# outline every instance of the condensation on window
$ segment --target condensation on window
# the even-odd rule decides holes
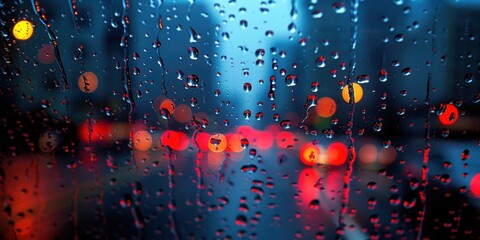
[[[258,1],[236,0],[94,0],[1,0],[0,5],[1,60],[0,153],[0,239],[435,239],[479,239],[480,209],[480,74],[480,2],[473,0],[270,0]]]

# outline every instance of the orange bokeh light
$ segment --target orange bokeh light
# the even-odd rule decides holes
[[[300,159],[303,164],[308,165],[314,165],[320,163],[320,149],[318,145],[315,145],[310,142],[303,145],[300,151]]]
[[[152,139],[151,134],[146,131],[142,131],[137,131],[134,135],[133,140],[134,146],[137,150],[141,151],[145,151],[149,150],[152,145]]]
[[[337,108],[335,100],[329,97],[323,97],[317,100],[317,106],[315,106],[316,111],[319,116],[322,117],[327,118],[325,117],[330,117],[335,114]]]
[[[243,137],[239,134],[228,134],[226,135],[228,144],[226,150],[226,151],[231,152],[241,152],[245,149],[241,146],[241,140]]]
[[[207,153],[207,162],[208,170],[214,171],[218,171],[221,169],[223,162],[225,159],[225,154],[221,152],[214,152],[212,151]]]
[[[171,115],[172,114],[173,114],[175,110],[175,104],[172,100],[167,98],[163,100],[159,107],[159,110],[163,109],[167,109]]]
[[[397,151],[395,148],[391,147],[387,148],[383,148],[378,154],[378,158],[381,164],[388,165],[394,162],[397,156]]]
[[[84,72],[84,73],[80,75],[78,81],[78,85],[81,91],[89,93],[93,92],[97,89],[98,85],[98,79],[96,75],[92,72]]]
[[[348,156],[348,152],[347,148],[343,143],[339,142],[334,142],[328,147],[326,152],[327,158],[327,163],[330,165],[334,165],[336,166],[341,165],[346,161]]]
[[[444,112],[440,115],[438,117],[440,122],[444,125],[450,125],[454,123],[458,120],[459,114],[457,107],[452,104],[446,104],[446,108]]]
[[[372,144],[366,144],[362,146],[359,152],[359,159],[364,163],[373,163],[377,158],[378,152],[376,146]]]
[[[208,143],[208,148],[213,152],[222,152],[226,149],[227,145],[227,140],[225,135],[219,133],[215,133],[210,136]]]
[[[352,83],[352,84],[354,96],[354,100],[353,98],[354,103],[357,103],[362,99],[363,95],[363,89],[361,85],[357,83]],[[342,91],[342,97],[346,103],[349,103],[350,101],[349,89],[348,86],[345,86]]]

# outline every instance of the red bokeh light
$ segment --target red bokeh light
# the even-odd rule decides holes
[[[174,150],[183,150],[187,148],[189,143],[188,142],[188,137],[185,133],[181,132],[177,132],[172,130],[168,130],[163,133],[161,137],[161,141],[162,145],[167,146],[168,146]]]
[[[282,131],[277,134],[275,138],[277,146],[284,149],[293,147],[293,146],[295,142],[295,136],[293,133],[286,131]]]
[[[450,125],[454,123],[458,120],[459,114],[457,107],[456,107],[452,104],[446,104],[446,108],[444,112],[442,114],[438,116],[440,122],[444,125]]]
[[[477,173],[472,179],[470,183],[470,187],[471,191],[476,197],[480,198],[480,173]]]
[[[200,148],[200,151],[205,151],[209,150],[208,143],[208,142],[210,138],[210,134],[205,132],[200,132],[195,135],[195,137],[194,139],[192,135],[192,142],[196,147],[198,143],[198,148]],[[196,140],[196,144],[195,142]]]
[[[273,143],[273,136],[270,132],[264,131],[254,130],[254,136],[251,141],[253,146],[254,145],[260,149],[268,149],[272,147]]]
[[[237,128],[237,133],[241,135],[245,138],[247,138],[250,142],[253,139],[255,130],[252,127],[248,126],[241,126]]]
[[[308,207],[309,202],[315,199],[318,199],[320,194],[320,189],[316,185],[320,178],[320,175],[317,169],[313,168],[306,168],[301,171],[298,180],[298,190],[300,191],[299,196],[303,204],[301,206]]]
[[[107,122],[97,122],[91,124],[90,140],[93,142],[102,141],[110,141],[112,140],[111,133],[111,123]],[[88,142],[89,140],[89,126],[88,122],[83,122],[79,127],[78,132],[80,140],[84,142]]]
[[[334,142],[328,147],[326,152],[327,158],[327,163],[330,165],[336,165],[334,166],[342,165],[346,160],[348,156],[348,153],[347,148],[343,143],[339,142]]]

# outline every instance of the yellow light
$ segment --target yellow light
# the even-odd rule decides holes
[[[353,83],[354,97],[354,102],[357,103],[362,99],[363,95],[363,89],[360,84],[356,83]],[[342,91],[342,96],[345,102],[349,103],[350,98],[348,90],[348,86],[345,86]]]
[[[13,34],[16,39],[21,40],[28,40],[33,34],[34,30],[33,26],[29,21],[25,20],[21,20],[14,25],[13,30]]]

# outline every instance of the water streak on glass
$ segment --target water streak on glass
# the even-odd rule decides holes
[[[77,18],[78,18],[77,1],[75,0],[67,0],[69,4],[70,11],[75,30],[77,33],[78,34]]]
[[[422,188],[420,192],[420,198],[422,205],[423,209],[419,213],[419,224],[416,228],[417,234],[417,239],[422,239],[422,235],[423,223],[425,218],[425,214],[427,207],[426,200],[427,202],[427,194],[426,194],[428,183],[428,169],[429,155],[431,147],[430,142],[430,107],[431,101],[430,97],[431,73],[429,73],[427,78],[426,89],[425,103],[426,107],[424,121],[424,145],[425,143],[424,149],[422,167],[422,183],[421,181]]]
[[[197,0],[188,0],[189,4],[186,15],[186,20],[189,21],[190,21],[190,16],[191,10],[194,5],[196,1]]]
[[[69,88],[66,71],[62,62],[60,52],[58,47],[57,38],[55,34],[51,29],[51,25],[48,21],[48,20],[41,7],[39,1],[35,0],[31,0],[31,5],[32,3],[33,10],[38,17],[40,21],[45,27],[47,31],[49,38],[54,49],[55,58],[58,65],[60,69],[62,74],[62,78],[65,86],[65,90],[68,90]]]
[[[168,187],[169,201],[168,205],[169,211],[169,216],[168,214],[170,225],[170,231],[172,234],[174,239],[176,240],[181,239],[180,234],[178,230],[178,225],[176,217],[176,203],[174,194],[175,182],[174,175],[175,177],[175,168],[172,162],[172,158],[174,157],[173,150],[168,146],[166,146],[167,150],[167,155],[166,155],[168,162]]]
[[[344,219],[347,212],[349,201],[349,197],[351,177],[356,157],[356,153],[354,145],[354,140],[352,130],[354,121],[355,103],[353,83],[352,80],[354,75],[356,64],[356,55],[355,51],[357,42],[358,28],[358,14],[359,0],[350,0],[350,29],[351,33],[349,53],[350,57],[347,79],[347,84],[349,96],[349,102],[350,106],[349,113],[349,121],[348,119],[346,134],[349,141],[347,166],[343,181],[343,192],[340,212],[339,215],[338,223],[340,231],[337,232],[336,238],[339,239],[343,235]]]
[[[125,99],[129,103],[129,107],[128,120],[130,126],[129,143],[131,150],[132,160],[134,155],[133,146],[133,132],[132,123],[135,118],[135,101],[133,97],[132,88],[132,81],[130,73],[128,44],[129,33],[128,29],[129,21],[128,13],[130,6],[130,0],[122,0],[123,13],[122,16],[123,34],[121,40],[120,45],[123,49],[124,71],[122,72],[123,78],[123,82],[126,93]]]

